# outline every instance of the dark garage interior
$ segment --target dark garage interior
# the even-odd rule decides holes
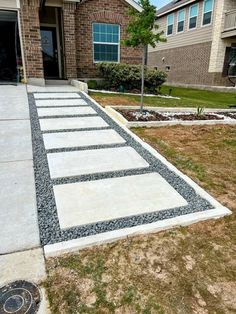
[[[0,70],[0,84],[15,83],[19,82],[19,76],[18,74],[20,66],[22,66],[21,53],[19,37],[18,29],[17,16],[17,11],[8,11],[0,10]]]

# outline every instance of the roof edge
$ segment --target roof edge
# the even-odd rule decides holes
[[[169,13],[173,11],[177,10],[182,7],[192,3],[197,1],[195,0],[189,0],[189,1],[182,3],[181,3],[177,6],[167,9],[167,10],[160,13],[157,12],[160,11],[165,7],[163,7],[158,10],[157,9],[156,16],[159,17],[160,17]]]
[[[142,11],[142,7],[134,0],[123,0],[135,9],[140,12]],[[64,0],[64,2],[76,2],[80,3],[82,1],[80,0]]]

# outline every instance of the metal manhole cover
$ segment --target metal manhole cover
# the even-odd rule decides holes
[[[32,314],[36,313],[39,307],[40,301],[40,293],[38,287],[32,283],[26,281],[20,280],[21,281],[16,281],[8,284],[0,288],[0,314],[12,313],[17,314]]]

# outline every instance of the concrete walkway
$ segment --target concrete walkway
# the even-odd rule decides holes
[[[33,134],[33,145],[40,232],[41,241],[47,252],[49,247],[57,246],[58,242],[68,244],[73,241],[101,234],[100,239],[107,238],[106,233],[132,229],[181,217],[182,221],[189,219],[189,215],[203,212],[212,217],[221,216],[230,212],[214,200],[206,193],[192,183],[187,183],[182,174],[177,174],[177,169],[171,170],[167,162],[161,157],[154,156],[141,140],[136,138],[128,131],[108,116],[103,109],[85,94],[76,92],[72,87],[61,87],[33,88],[29,89],[30,112]],[[219,212],[210,212],[213,208],[218,208]]]
[[[23,84],[19,86],[0,86],[0,188],[0,282],[0,287],[13,281],[18,280],[27,280],[39,284],[46,277],[43,251],[40,245],[36,200],[32,151],[31,128],[30,124],[28,100],[26,88]],[[39,313],[48,313],[47,307],[44,296],[40,308]]]

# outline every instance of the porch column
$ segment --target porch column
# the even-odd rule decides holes
[[[22,31],[23,51],[25,60],[26,74],[26,78],[29,83],[40,85],[44,85],[44,76],[43,63],[41,43],[40,26],[39,15],[39,0],[21,0],[21,7],[20,14]]]
[[[76,51],[76,42],[75,25],[76,3],[74,2],[64,2],[63,5],[63,19],[64,35],[65,55],[66,75],[67,79],[73,79],[77,78],[77,72]]]

